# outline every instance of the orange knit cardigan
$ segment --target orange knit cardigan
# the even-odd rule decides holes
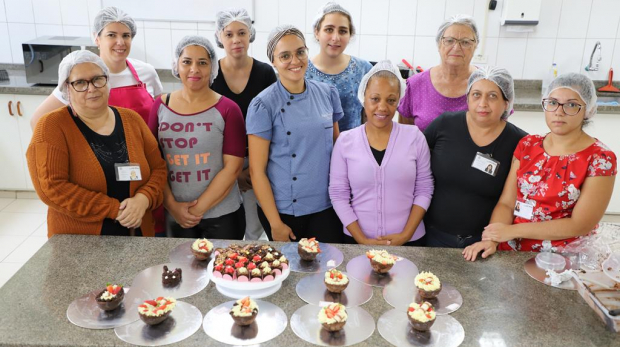
[[[103,170],[89,144],[71,117],[67,107],[62,107],[41,118],[37,124],[26,155],[30,174],[36,191],[41,200],[48,205],[48,237],[58,234],[85,234],[96,235],[100,234],[104,218],[115,219],[119,212],[120,201],[107,196],[106,179]],[[130,163],[140,163],[142,181],[130,181],[130,196],[141,193],[148,197],[150,204],[142,220],[141,229],[144,236],[154,236],[154,225],[151,210],[161,205],[163,198],[163,189],[167,179],[166,164],[160,153],[157,142],[140,115],[131,110],[117,107],[124,129],[129,159]]]

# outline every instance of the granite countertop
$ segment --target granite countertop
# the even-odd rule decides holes
[[[616,334],[606,330],[603,323],[576,291],[567,291],[546,286],[530,278],[523,270],[523,263],[531,257],[531,253],[503,252],[483,261],[465,262],[459,249],[392,247],[389,251],[412,260],[419,269],[433,271],[445,283],[450,283],[459,290],[463,297],[463,307],[450,315],[461,323],[466,334],[462,346],[515,346],[530,345],[553,346],[611,346],[620,344]],[[109,237],[70,235],[57,235],[50,239],[0,290],[0,300],[3,304],[0,320],[0,345],[25,346],[123,346],[128,345],[117,338],[112,330],[90,330],[75,326],[68,321],[65,311],[73,300],[109,281],[131,285],[132,278],[143,269],[167,262],[170,249],[190,239]],[[285,311],[289,320],[294,311],[306,304],[296,295],[295,286],[305,274],[292,272],[278,292],[261,300],[274,303]],[[182,300],[196,306],[204,316],[211,308],[232,299],[222,296],[211,282],[204,291]],[[374,288],[373,298],[362,306],[377,320],[385,312],[392,308],[383,300],[381,288]],[[271,346],[310,346],[293,333],[289,324],[284,332],[276,338],[264,344]],[[184,346],[212,346],[220,344],[206,335],[201,327],[194,335],[175,345]],[[365,252],[370,247],[355,245],[337,245],[346,258],[340,268],[344,269],[349,260]],[[392,346],[375,330],[372,336],[358,346]],[[281,247],[282,243],[273,242],[274,246]]]
[[[27,83],[26,79],[25,72],[19,65],[9,64],[0,64],[0,69],[8,69],[10,81],[0,81],[0,94],[50,95],[56,85],[35,85]],[[541,80],[515,80],[515,97],[514,107],[515,111],[538,111],[542,112],[541,101]],[[162,70],[158,69],[157,72],[162,83],[164,93],[168,93],[183,87],[179,80],[173,77],[170,70]],[[616,113],[620,114],[620,93],[607,93],[603,92],[599,94],[600,100],[608,102],[613,101],[618,102],[617,106],[603,105],[598,106],[598,113]],[[607,83],[607,81],[595,81],[596,88],[599,88]]]

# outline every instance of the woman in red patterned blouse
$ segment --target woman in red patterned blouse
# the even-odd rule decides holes
[[[616,156],[605,144],[583,132],[583,125],[596,114],[596,90],[591,80],[583,75],[571,73],[560,76],[552,82],[542,102],[546,123],[551,131],[546,135],[530,135],[522,139],[515,150],[510,173],[499,201],[494,210],[489,224],[484,230],[481,241],[464,249],[463,254],[466,260],[474,261],[479,253],[485,258],[499,250],[536,251],[556,251],[573,241],[590,233],[602,217],[610,201],[617,170]]]

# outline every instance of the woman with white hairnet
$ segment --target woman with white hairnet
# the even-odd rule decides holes
[[[338,91],[344,113],[344,117],[338,122],[340,131],[345,131],[359,126],[362,121],[362,105],[357,98],[358,87],[362,78],[372,67],[368,61],[344,53],[351,39],[356,34],[350,13],[339,4],[333,2],[329,2],[321,7],[313,23],[314,36],[320,47],[319,53],[308,61],[307,78],[334,85]]]
[[[226,56],[219,60],[219,71],[210,89],[234,101],[240,108],[245,121],[248,107],[252,99],[277,80],[274,70],[271,66],[248,56],[249,45],[255,40],[255,33],[250,16],[246,10],[241,8],[235,8],[217,12],[216,17],[216,25],[215,40],[217,45],[225,50]],[[264,232],[256,211],[257,202],[249,175],[249,162],[246,154],[244,162],[244,168],[238,179],[238,185],[243,197],[246,220],[245,240],[258,240]]]
[[[475,21],[471,17],[464,15],[455,15],[441,25],[436,36],[436,42],[440,57],[440,64],[407,79],[407,90],[405,95],[401,100],[398,110],[400,115],[399,122],[407,124],[415,124],[423,131],[436,118],[444,112],[453,112],[467,110],[467,98],[466,91],[470,74],[477,68],[470,64],[479,41],[479,36]]]
[[[405,92],[405,82],[401,79],[399,69],[388,60],[377,63],[362,79],[358,91],[358,99],[363,104],[367,122],[361,126],[341,134],[336,142],[331,160],[329,192],[333,205],[344,227],[345,240],[350,243],[402,246],[422,246],[425,233],[423,217],[431,201],[433,193],[433,180],[430,165],[430,156],[429,149],[423,134],[417,127],[401,125],[392,121],[400,98]]]
[[[130,16],[120,9],[113,7],[102,8],[95,17],[93,27],[93,39],[99,49],[99,55],[110,71],[108,84],[110,89],[109,104],[134,110],[147,122],[154,98],[162,93],[162,86],[158,76],[153,66],[136,59],[128,58],[133,40],[137,32],[136,22]],[[40,118],[47,113],[68,104],[68,100],[64,97],[58,87],[53,92],[35,111],[31,120],[31,125],[33,129]]]
[[[591,233],[603,216],[611,198],[617,169],[616,155],[604,144],[584,132],[583,125],[597,113],[596,90],[591,80],[585,75],[574,73],[558,76],[548,87],[542,102],[546,123],[550,131],[545,135],[530,135],[522,139],[515,150],[511,168],[506,184],[488,225],[482,234],[482,241],[465,249],[463,253],[466,260],[474,261],[480,251],[484,259],[498,250],[509,250],[543,252],[560,252],[569,244]]]
[[[426,228],[426,241],[428,246],[439,247],[462,248],[480,240],[483,228],[487,225],[493,210],[500,196],[510,169],[510,164],[514,150],[519,140],[527,134],[506,120],[511,113],[514,99],[514,86],[512,76],[503,68],[485,67],[473,72],[468,81],[467,94],[467,111],[444,113],[432,122],[425,130],[425,135],[431,151],[431,167],[435,180],[434,196],[424,220]]]
[[[279,81],[270,86],[253,99],[248,109],[247,126],[251,180],[259,203],[258,215],[269,240],[287,241],[291,239],[316,237],[321,242],[337,243],[342,241],[342,225],[332,207],[328,192],[329,164],[334,142],[339,134],[337,122],[342,118],[343,113],[336,87],[304,78],[308,63],[308,50],[303,33],[292,25],[285,25],[273,29],[268,38],[267,55],[279,74]]]
[[[164,185],[164,205],[166,209],[166,231],[169,236],[176,237],[229,239],[242,239],[245,231],[244,212],[237,183],[237,179],[242,169],[246,148],[245,128],[241,111],[233,101],[213,91],[210,87],[218,73],[218,62],[214,47],[209,40],[201,36],[184,36],[176,46],[172,69],[173,75],[181,80],[184,88],[157,98],[151,111],[149,126],[159,141],[160,148],[168,164],[168,183]]]
[[[49,206],[47,219],[49,238],[55,234],[127,235],[153,236],[155,232],[151,211],[162,203],[162,188],[166,180],[166,165],[159,152],[157,142],[140,116],[132,110],[109,106],[109,71],[102,59],[92,52],[83,50],[70,53],[60,63],[58,88],[69,102],[68,106],[60,108],[48,114],[37,123],[27,153],[28,165],[33,184],[41,200]]]

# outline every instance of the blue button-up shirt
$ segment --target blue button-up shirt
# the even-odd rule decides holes
[[[252,100],[247,112],[246,126],[248,135],[255,135],[270,141],[270,148],[267,171],[277,208],[279,213],[298,216],[319,212],[331,207],[328,189],[330,160],[333,147],[333,124],[344,116],[338,93],[335,87],[327,84],[305,79],[306,90],[299,94],[293,94],[287,91],[279,81],[267,88]]]

